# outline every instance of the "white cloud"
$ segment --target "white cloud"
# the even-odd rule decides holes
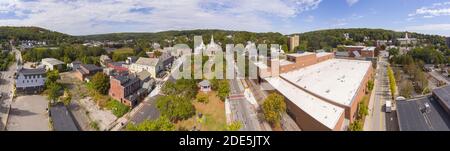
[[[0,13],[15,14],[7,18],[0,18],[0,25],[29,26],[39,26],[76,35],[125,31],[157,31],[183,29],[214,28],[238,30],[261,31],[268,31],[273,30],[272,21],[275,17],[288,19],[296,16],[297,14],[317,8],[322,0],[209,0],[117,0],[113,1],[107,0],[67,0],[63,1],[55,0],[36,0],[32,1],[4,0],[0,0]]]
[[[409,14],[408,16],[412,17],[413,16],[422,16],[425,18],[431,18],[441,16],[450,16],[450,2],[446,2],[444,3],[434,3],[432,6],[428,7],[422,7],[418,9],[413,13]]]
[[[352,6],[358,2],[360,0],[346,0],[347,4],[350,6]]]

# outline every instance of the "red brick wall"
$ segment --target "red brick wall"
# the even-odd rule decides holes
[[[286,106],[289,113],[300,128],[304,131],[331,131],[331,129],[327,127],[308,114],[302,110],[296,105],[290,101],[291,100],[286,99]]]
[[[121,102],[122,102],[123,99],[121,98],[124,98],[124,88],[121,86],[120,81],[113,78],[111,78],[110,81],[110,86],[109,95],[113,98]]]
[[[374,51],[361,51],[361,56],[364,57],[374,57]]]
[[[369,68],[369,69],[359,87],[357,93],[352,102],[351,108],[346,109],[346,113],[346,118],[349,118],[350,122],[353,122],[355,119],[357,114],[358,102],[359,104],[362,100],[362,99],[366,94],[367,88],[367,84],[370,79],[372,79],[373,75],[373,69],[371,64]],[[348,110],[350,111],[347,112],[347,109]],[[353,118],[350,118],[351,117]]]
[[[358,51],[361,55],[361,50],[364,48],[345,48],[348,52],[349,53],[349,57],[355,57],[355,54],[354,56],[353,51]]]

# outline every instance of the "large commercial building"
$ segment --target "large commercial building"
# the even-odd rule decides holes
[[[299,46],[300,42],[300,38],[299,35],[295,35],[290,37],[289,36],[288,42],[288,46],[290,51],[294,51],[295,47]]]
[[[16,92],[29,94],[30,93],[39,93],[43,91],[44,89],[45,82],[46,78],[46,70],[43,68],[31,69],[27,69],[20,67],[19,67],[17,71],[17,74],[15,78],[15,82]]]
[[[450,131],[450,86],[446,86],[433,90],[432,95],[426,96],[421,98],[404,101],[397,101],[397,114],[399,125],[400,131]]]
[[[287,60],[273,61],[265,69],[273,68],[274,63],[280,63],[279,75],[268,72],[270,70],[261,70],[265,66],[258,65],[260,68],[260,74],[266,72],[265,79],[270,85],[287,98],[286,104],[288,112],[293,118],[302,130],[346,130],[348,125],[356,119],[358,103],[360,102],[367,91],[367,83],[372,77],[373,72],[372,63],[367,61],[339,59],[335,59],[332,53],[305,53],[301,54],[296,54],[288,55]],[[294,59],[295,61],[288,61]]]
[[[61,61],[53,58],[43,58],[45,59],[41,59],[43,60],[41,61],[43,65],[44,65],[46,70],[55,70],[53,69],[61,70],[63,65],[64,65],[64,62]]]

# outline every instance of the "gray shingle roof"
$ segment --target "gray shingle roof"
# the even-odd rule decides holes
[[[23,68],[18,71],[19,75],[21,73],[24,75],[39,75],[46,74],[46,70],[44,68],[30,69]]]

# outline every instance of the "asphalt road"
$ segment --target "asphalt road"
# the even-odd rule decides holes
[[[259,104],[262,105],[264,99],[267,98],[268,94],[268,92],[259,87],[253,80],[246,79],[247,83],[249,83],[250,88],[255,96]],[[285,131],[301,131],[301,129],[299,127],[291,117],[286,113],[285,112],[282,116],[281,123],[281,128]]]
[[[157,119],[160,115],[159,111],[156,107],[156,99],[161,96],[158,95],[154,97],[152,97],[148,100],[142,102],[143,104],[142,108],[139,109],[134,115],[131,119],[130,122],[134,124],[140,123],[144,121],[145,120],[153,120]]]
[[[17,68],[17,63],[13,63],[9,68],[7,71],[1,71],[0,78],[0,92],[3,96],[0,100],[0,130],[2,130],[4,126],[6,126],[7,125],[6,120],[7,115],[6,113],[8,109],[12,102],[11,97],[12,97],[12,93],[14,81],[14,73],[16,72]],[[14,47],[13,46],[13,51],[11,51],[16,53],[16,60],[22,60],[21,53]]]
[[[373,100],[370,101],[369,108],[369,114],[366,118],[364,129],[366,131],[386,131],[386,117],[384,108],[385,106],[385,102],[386,100],[390,100],[389,81],[387,75],[387,69],[386,65],[388,65],[387,58],[382,57],[379,61],[377,67],[376,71],[374,92],[375,92]]]
[[[253,105],[250,104],[245,98],[246,97],[230,97],[229,101],[232,115],[232,120],[230,121],[239,121],[241,122],[243,126],[241,130],[246,131],[260,131],[262,130],[261,125],[259,121],[257,116],[257,112]],[[231,92],[231,96],[239,96],[243,95],[244,91],[239,85],[239,83],[238,79],[231,79],[233,80],[229,80]]]

